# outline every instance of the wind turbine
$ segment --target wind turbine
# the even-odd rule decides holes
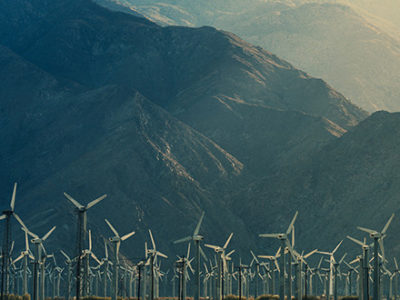
[[[258,277],[261,277],[261,279],[263,279],[262,276],[260,276],[260,263],[256,256],[253,252],[251,249],[250,252],[253,258],[250,264],[251,267],[255,261],[256,269],[256,274],[255,289],[255,293],[254,298],[256,299],[258,297],[259,291],[259,282]]]
[[[155,281],[154,274],[154,265],[156,261],[157,256],[168,258],[166,255],[158,251],[157,252],[156,245],[151,231],[149,228],[149,233],[153,249],[147,249],[147,253],[150,254],[150,259],[151,285],[150,296],[150,300],[154,300],[154,279]]]
[[[41,238],[37,235],[28,230],[26,227],[23,227],[23,230],[27,232],[33,238],[31,241],[36,247],[35,259],[33,276],[33,296],[34,294],[33,300],[38,300],[36,299],[44,300],[44,266],[42,266],[42,274],[41,281],[40,294],[39,295],[38,267],[40,264],[44,264],[42,253],[42,249],[45,254],[45,250],[43,244],[43,243],[51,234],[56,228],[55,226]]]
[[[105,257],[102,260],[102,264],[104,265],[103,272],[103,297],[107,297],[107,283],[108,269],[110,262],[109,258],[108,257],[108,249],[107,242],[108,241],[104,240],[105,253]]]
[[[221,261],[222,260],[229,243],[233,235],[233,233],[231,233],[228,238],[223,247],[207,244],[205,244],[205,246],[213,249],[217,254],[218,260],[217,265],[218,275],[216,289],[217,299],[215,300],[221,300],[222,295],[221,292],[222,281],[221,283],[222,278]]]
[[[332,295],[333,287],[333,276],[335,260],[334,257],[335,252],[338,250],[343,241],[343,240],[338,243],[338,245],[332,250],[334,251],[330,252],[318,251],[318,253],[329,256],[330,269],[329,274],[329,287],[327,293],[327,295],[328,297]]]
[[[266,238],[278,238],[281,242],[282,253],[280,261],[280,284],[279,295],[281,300],[285,298],[285,258],[284,249],[287,247],[292,256],[294,255],[294,251],[289,241],[288,237],[291,232],[292,232],[294,223],[297,217],[298,213],[298,211],[297,210],[286,232],[284,233],[263,234],[259,234],[259,237]]]
[[[364,242],[358,240],[350,236],[347,236],[348,239],[361,246],[363,251],[363,258],[362,263],[363,261],[362,274],[362,287],[363,299],[369,299],[369,258],[368,254],[370,246],[366,244],[366,242],[364,238]]]
[[[62,250],[59,250],[66,259],[65,262],[67,266],[67,283],[65,300],[70,300],[71,285],[72,271],[72,261],[68,255]]]
[[[22,291],[23,295],[27,294],[28,292],[27,282],[28,278],[28,258],[34,260],[34,258],[29,248],[28,233],[24,230],[25,236],[25,250],[21,252],[20,256],[15,259],[13,263],[15,263],[22,259],[23,259],[23,267],[22,280],[23,278]]]
[[[101,263],[94,253],[92,251],[92,245],[91,230],[88,231],[89,235],[89,248],[82,251],[81,259],[84,259],[85,263],[84,270],[83,291],[83,295],[85,296],[89,296],[90,294],[90,274],[89,276],[90,268],[90,257],[91,257],[100,265],[102,264]]]
[[[82,253],[84,241],[86,240],[86,213],[88,209],[89,209],[107,197],[106,194],[90,202],[85,206],[81,204],[73,198],[68,194],[64,192],[65,197],[72,202],[76,209],[78,216],[78,222],[77,227],[78,231],[77,242],[77,258],[76,281],[76,300],[79,300],[81,295],[81,260],[80,258]]]
[[[303,251],[301,255],[298,255],[296,260],[295,261],[295,274],[297,281],[296,285],[297,289],[296,288],[297,299],[302,299],[303,297],[302,274],[303,270],[303,266],[305,267],[304,274],[307,275],[307,269],[308,263],[304,260],[306,259],[317,252],[319,250],[315,249],[313,250],[306,254],[305,255]],[[307,295],[307,291],[306,287],[307,283],[307,280],[305,280],[304,283],[305,284],[304,289],[305,295]]]
[[[258,255],[259,258],[268,259],[272,262],[273,262],[275,266],[277,271],[280,272],[280,268],[278,263],[277,260],[280,256],[281,247],[280,246],[275,254],[276,255]],[[272,279],[271,286],[271,294],[274,294],[275,292],[275,272],[272,268],[271,281]]]
[[[26,227],[14,210],[15,208],[15,201],[16,195],[17,183],[14,183],[14,186],[10,204],[10,209],[3,211],[1,217],[0,215],[0,220],[4,219],[6,220],[5,225],[5,231],[3,243],[2,254],[2,265],[1,288],[1,299],[3,299],[4,293],[9,295],[9,276],[10,252],[11,230],[11,217],[14,216],[16,220],[20,223],[22,227]]]
[[[124,241],[136,233],[133,231],[121,237],[119,235],[117,231],[116,230],[106,218],[105,221],[109,227],[113,232],[116,235],[108,240],[114,245],[114,251],[112,259],[113,261],[113,269],[114,267],[111,289],[111,300],[117,300],[118,284],[118,273],[119,261],[118,257],[121,241]]]
[[[204,239],[204,237],[200,235],[199,234],[200,227],[202,223],[205,213],[203,212],[196,226],[192,236],[190,236],[177,240],[173,242],[174,244],[181,243],[189,241],[193,241],[195,244],[196,248],[196,252],[195,279],[195,291],[194,300],[199,300],[200,298],[200,254],[202,255],[205,260],[207,260],[206,256],[205,255],[200,246],[200,241]]]
[[[373,300],[379,300],[379,266],[378,245],[381,247],[383,262],[385,258],[383,243],[383,239],[388,228],[390,224],[394,217],[393,213],[383,228],[381,232],[358,226],[357,228],[362,231],[369,233],[370,237],[374,240],[374,270],[373,277],[374,283],[373,296]]]
[[[359,273],[356,268],[355,268],[345,261],[344,260],[345,265],[349,268],[349,295],[351,296],[353,295],[352,290],[352,272],[355,272],[357,274]]]

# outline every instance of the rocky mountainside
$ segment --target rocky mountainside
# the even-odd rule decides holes
[[[232,34],[211,28],[161,27],[143,18],[108,10],[86,0],[58,0],[48,1],[9,0],[1,2],[0,33],[0,95],[1,145],[0,150],[1,178],[0,182],[2,205],[7,207],[13,181],[20,182],[16,209],[33,232],[42,233],[54,224],[59,225],[53,240],[72,251],[75,231],[73,209],[62,193],[67,192],[84,203],[106,192],[109,197],[89,212],[89,221],[97,243],[110,234],[104,222],[107,217],[121,233],[136,230],[138,235],[121,248],[132,258],[141,256],[148,227],[154,231],[160,248],[172,255],[183,248],[171,245],[171,240],[187,235],[196,222],[202,210],[206,210],[204,233],[210,243],[221,243],[232,230],[239,238],[232,243],[242,254],[259,240],[256,236],[259,231],[272,231],[276,228],[271,219],[259,230],[253,227],[259,215],[244,214],[255,209],[265,194],[300,188],[292,178],[293,187],[280,186],[281,190],[272,190],[276,186],[262,183],[288,169],[299,170],[308,166],[311,158],[320,157],[327,147],[338,140],[368,115],[323,81],[312,77],[271,53],[247,43]],[[292,199],[282,205],[294,207],[300,204]],[[270,204],[267,199],[261,208]]]
[[[212,1],[202,1],[201,6],[192,5],[185,1],[166,0],[162,1],[137,1],[125,0],[118,3],[136,9],[160,24],[195,26],[209,25],[233,32],[249,42],[260,46],[289,61],[297,67],[329,82],[333,87],[347,96],[355,103],[371,112],[383,109],[397,112],[400,108],[400,92],[397,82],[399,81],[400,51],[399,28],[382,18],[373,14],[384,9],[388,12],[392,6],[398,5],[396,1],[385,1],[392,4],[388,6],[374,1],[335,1],[291,0],[280,1],[276,0],[266,1],[221,1],[216,4]],[[375,10],[375,5],[382,8]],[[395,14],[395,8],[391,12]]]
[[[349,234],[360,239],[365,236],[356,226],[381,230],[392,213],[396,215],[395,220],[392,224],[385,242],[386,251],[391,255],[398,255],[400,247],[396,237],[400,229],[398,199],[400,178],[397,173],[400,168],[398,135],[400,123],[400,113],[376,112],[375,113],[339,139],[327,144],[313,158],[283,168],[260,179],[239,193],[233,202],[241,216],[252,216],[248,223],[251,231],[259,232],[261,228],[275,227],[276,231],[283,230],[288,216],[299,209],[299,218],[297,224],[297,237],[299,242],[310,250],[322,246],[316,241],[324,238],[326,250],[333,249],[336,243]],[[253,206],[242,205],[244,194],[249,199]],[[346,240],[344,246],[346,253],[351,248],[352,242]]]

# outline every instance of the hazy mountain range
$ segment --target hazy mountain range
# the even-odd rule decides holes
[[[93,229],[95,242],[100,245],[102,235],[107,238],[111,233],[103,221],[107,217],[122,234],[135,229],[138,233],[121,248],[130,258],[141,257],[148,227],[152,229],[162,251],[172,255],[184,250],[185,246],[172,246],[171,241],[189,234],[202,211],[207,211],[202,232],[209,243],[220,244],[234,231],[232,245],[243,256],[248,255],[248,249],[271,251],[277,247],[277,241],[260,241],[258,233],[284,230],[296,209],[300,211],[298,222],[298,246],[307,248],[334,245],[358,225],[373,227],[381,226],[396,207],[397,175],[397,128],[400,124],[399,115],[380,112],[370,116],[320,79],[316,79],[260,47],[254,46],[229,33],[211,28],[162,27],[141,17],[107,10],[87,0],[7,0],[0,3],[0,106],[1,137],[0,158],[0,186],[2,206],[7,208],[14,180],[19,182],[16,210],[32,231],[41,234],[56,223],[58,227],[48,247],[63,246],[70,252],[74,250],[75,220],[72,206],[62,194],[66,191],[83,204],[107,192],[108,198],[88,212],[89,227]],[[394,247],[394,240],[389,234],[385,241]],[[400,231],[398,221],[389,233]]]
[[[164,25],[200,26],[209,25],[235,33],[247,41],[260,46],[285,59],[314,76],[328,81],[333,87],[347,96],[356,104],[371,112],[382,109],[393,111],[400,111],[400,89],[398,83],[400,79],[400,27],[396,26],[398,5],[397,1],[369,1],[365,0],[353,1],[314,1],[310,0],[264,1],[205,1],[197,2],[169,0],[161,1],[147,1],[117,0],[120,4],[134,9],[158,23]]]

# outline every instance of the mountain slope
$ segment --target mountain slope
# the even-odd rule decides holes
[[[393,212],[398,220],[399,211],[398,207],[399,179],[398,173],[400,169],[399,158],[398,130],[400,125],[400,113],[377,112],[340,138],[327,144],[311,158],[283,168],[260,179],[244,189],[234,199],[232,203],[235,211],[240,211],[239,217],[252,216],[248,223],[250,230],[260,232],[260,228],[276,228],[275,231],[284,229],[284,221],[299,209],[299,217],[296,223],[298,246],[310,249],[321,246],[319,240],[324,239],[326,250],[331,249],[348,234],[360,239],[365,235],[355,228],[359,226],[380,230]],[[395,255],[400,250],[395,234],[400,231],[399,222],[393,222],[385,240],[386,255]],[[342,252],[356,253],[351,241],[346,241]],[[242,200],[245,194],[252,203],[252,206],[244,206]]]
[[[225,1],[215,5],[206,1],[199,7],[180,1],[166,0],[164,1],[122,1],[121,3],[133,7],[161,24],[198,26],[209,25],[233,32],[249,42],[259,45],[314,76],[324,79],[358,105],[370,111],[374,111],[382,109],[396,111],[400,109],[398,81],[399,81],[400,51],[399,29],[395,28],[371,14],[380,10],[370,10],[369,14],[365,12],[364,8],[375,5],[384,8],[383,3],[375,4],[364,1],[357,7],[353,0],[349,6],[342,1],[243,1],[239,4],[235,1]]]

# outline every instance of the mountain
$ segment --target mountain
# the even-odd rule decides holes
[[[286,60],[315,77],[322,78],[328,82],[336,89],[351,99],[353,103],[370,111],[382,110],[398,111],[400,107],[399,97],[400,91],[397,82],[399,81],[400,51],[399,28],[372,13],[380,11],[374,7],[378,6],[389,11],[391,6],[386,6],[375,1],[352,1],[348,3],[341,1],[242,1],[239,5],[237,1],[222,1],[214,4],[210,1],[202,1],[201,5],[193,5],[183,1],[135,1],[125,0],[120,3],[136,9],[153,20],[164,25],[177,25],[196,26],[209,25],[233,32],[249,42],[260,46]],[[369,12],[364,9],[371,6]],[[397,5],[392,0],[392,6]],[[395,14],[395,9],[390,11]]]
[[[279,170],[260,179],[238,195],[233,201],[233,207],[241,211],[239,217],[251,215],[248,225],[251,231],[260,231],[259,228],[273,227],[283,231],[288,217],[299,209],[299,218],[296,224],[298,242],[305,247],[322,247],[315,240],[324,239],[326,250],[331,249],[348,234],[360,239],[364,234],[355,228],[359,226],[381,230],[392,213],[396,215],[395,220],[399,218],[398,199],[398,189],[400,177],[396,174],[400,168],[399,159],[398,131],[400,124],[400,113],[382,112],[375,113],[338,139],[326,144],[319,152],[309,159]],[[393,222],[385,240],[386,255],[395,255],[400,250],[396,239],[396,234],[400,229],[399,222]],[[242,205],[244,194],[253,205],[249,206]],[[347,240],[344,244],[347,253],[352,243]],[[351,253],[356,253],[354,247]]]
[[[2,44],[0,55],[1,100],[0,107],[1,132],[0,163],[2,167],[0,185],[2,205],[7,206],[12,182],[19,181],[16,209],[31,230],[40,234],[56,223],[58,228],[49,247],[63,246],[70,252],[74,251],[75,219],[72,206],[62,195],[66,191],[83,204],[107,192],[107,199],[87,213],[97,246],[111,233],[103,222],[106,217],[122,232],[137,231],[137,235],[122,248],[130,259],[141,257],[144,240],[148,239],[147,229],[152,228],[161,249],[171,255],[178,253],[183,247],[171,245],[171,241],[188,234],[204,209],[207,215],[204,225],[204,234],[210,243],[222,243],[232,230],[239,238],[231,243],[245,256],[249,247],[259,241],[249,216],[242,214],[258,202],[245,193],[259,182],[290,167],[306,163],[368,116],[365,111],[356,106],[322,80],[314,78],[267,51],[243,41],[233,34],[211,28],[162,27],[144,18],[103,8],[88,0],[56,0],[48,1],[8,0],[0,3],[0,39]],[[263,230],[274,230],[271,224]],[[243,207],[238,206],[240,194]]]

